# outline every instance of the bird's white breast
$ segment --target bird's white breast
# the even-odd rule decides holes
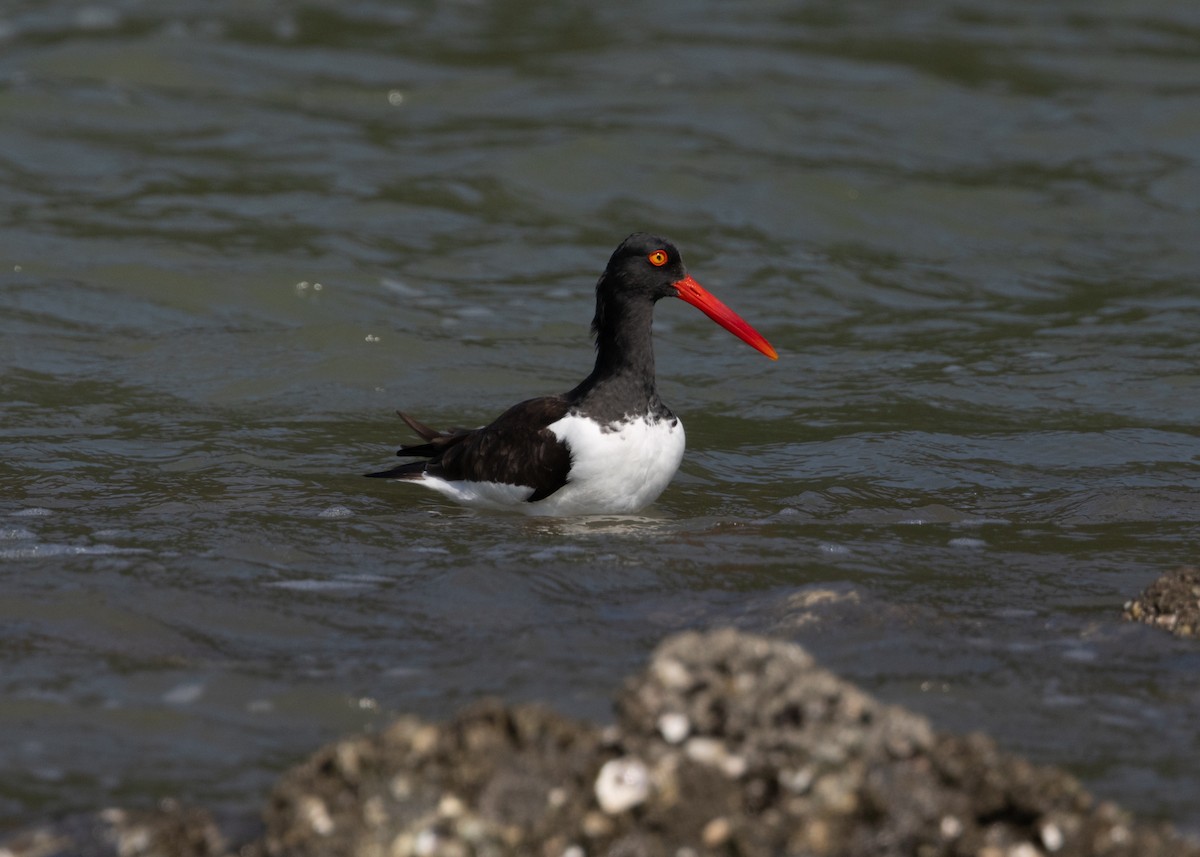
[[[526,513],[540,515],[626,514],[637,512],[657,499],[678,470],[685,448],[685,432],[678,418],[659,419],[640,417],[606,426],[586,417],[570,414],[547,427],[570,449],[571,465],[567,484],[545,500],[524,504]]]

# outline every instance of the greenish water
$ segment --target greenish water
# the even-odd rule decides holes
[[[323,741],[405,710],[440,717],[482,694],[544,699],[569,713],[604,719],[615,687],[667,632],[727,624],[795,639],[872,693],[926,712],[941,729],[991,731],[1007,749],[1072,769],[1097,793],[1198,831],[1200,651],[1117,618],[1121,604],[1167,568],[1194,560],[1200,525],[1200,414],[1196,222],[1200,207],[1200,13],[1188,2],[1106,3],[725,4],[602,6],[525,3],[399,5],[363,3],[8,4],[0,14],[0,661],[0,816],[5,825],[107,803],[148,804],[167,793],[210,803],[257,800],[274,775]],[[365,480],[407,435],[392,411],[400,406],[434,425],[480,424],[520,399],[570,388],[590,369],[591,287],[614,245],[635,228],[667,233],[681,246],[693,274],[773,341],[781,360],[770,363],[678,301],[657,308],[659,389],[688,427],[689,450],[677,481],[643,518],[612,521],[536,521],[460,511],[415,488]]]

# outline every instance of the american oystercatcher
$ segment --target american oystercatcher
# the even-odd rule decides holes
[[[614,252],[596,286],[596,310],[592,325],[597,351],[594,369],[584,381],[565,394],[532,399],[516,404],[490,424],[473,430],[437,431],[402,413],[398,414],[425,443],[401,447],[397,456],[422,459],[367,476],[417,482],[467,506],[519,511],[531,515],[556,516],[635,513],[654,501],[670,482],[682,460],[686,438],[681,422],[657,395],[652,338],[652,316],[655,303],[663,297],[677,297],[700,309],[718,324],[774,360],[778,353],[759,333],[690,277],[675,245],[660,237],[640,232],[630,235]]]

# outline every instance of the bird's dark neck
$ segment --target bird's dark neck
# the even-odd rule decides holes
[[[653,301],[644,300],[599,300],[593,326],[596,343],[596,360],[592,373],[566,396],[581,410],[603,421],[617,421],[624,416],[669,415],[658,396],[655,381],[655,365],[652,337]]]

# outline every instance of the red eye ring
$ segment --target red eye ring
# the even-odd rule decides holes
[[[657,267],[663,267],[668,261],[668,255],[666,251],[661,249],[659,249],[650,253],[647,258],[650,263]]]

